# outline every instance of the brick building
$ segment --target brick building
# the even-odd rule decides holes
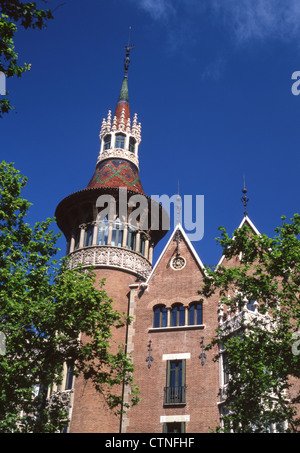
[[[132,315],[135,321],[125,329],[116,331],[115,339],[118,344],[126,343],[128,352],[132,354],[135,371],[134,376],[140,391],[141,402],[119,418],[111,413],[102,397],[95,392],[92,385],[81,378],[73,379],[67,369],[64,383],[71,405],[71,421],[67,432],[112,433],[167,433],[171,432],[204,433],[220,424],[220,400],[219,391],[224,384],[219,362],[212,361],[215,351],[204,351],[204,347],[214,335],[219,322],[218,297],[213,297],[201,303],[198,292],[203,276],[204,267],[180,223],[177,224],[157,262],[153,263],[153,248],[167,233],[163,220],[166,214],[161,206],[145,195],[139,176],[139,147],[141,140],[141,127],[136,114],[131,122],[128,95],[128,81],[129,49],[128,47],[125,62],[125,73],[118,102],[113,117],[110,110],[103,121],[100,133],[100,151],[95,171],[87,187],[65,198],[58,206],[55,215],[68,243],[68,251],[73,267],[80,263],[86,266],[94,265],[98,279],[106,278],[105,290],[114,301],[116,310]],[[135,202],[142,200],[144,204],[137,215],[133,208]],[[247,223],[258,232],[246,215],[241,224]],[[123,388],[123,398],[126,403],[128,389]]]

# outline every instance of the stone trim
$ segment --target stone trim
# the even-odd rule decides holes
[[[162,359],[162,360],[166,361],[173,360],[180,360],[189,359],[191,358],[191,354],[189,353],[174,353],[172,354],[163,354]]]
[[[160,416],[160,423],[164,423],[181,422],[189,422],[190,420],[190,415],[171,415],[167,416]]]
[[[139,167],[139,161],[138,156],[131,152],[125,149],[117,148],[113,148],[115,149],[109,149],[102,151],[99,155],[97,162],[97,164],[101,161],[108,159],[114,158],[123,159],[127,160],[133,163],[138,169]]]

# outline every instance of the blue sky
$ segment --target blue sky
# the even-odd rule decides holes
[[[262,0],[112,0],[108,2],[92,0],[67,0],[63,2],[50,0],[49,7],[56,7],[55,18],[44,31],[17,31],[16,46],[20,60],[32,64],[31,72],[16,80],[8,79],[7,86],[16,111],[0,120],[0,158],[11,162],[30,179],[24,194],[33,204],[29,219],[31,223],[52,216],[59,201],[69,194],[86,187],[93,173],[99,151],[99,135],[102,119],[110,109],[114,111],[123,78],[124,47],[131,26],[131,40],[135,47],[132,53],[128,79],[131,115],[137,112],[142,125],[142,142],[140,146],[140,177],[147,195],[176,194],[179,180],[181,195],[205,195],[204,239],[193,244],[204,264],[217,264],[221,251],[215,241],[219,226],[224,226],[231,235],[243,218],[241,198],[244,172],[249,195],[248,214],[260,232],[272,235],[282,215],[290,217],[299,210],[299,180],[300,98],[291,93],[293,71],[300,71],[300,0]],[[167,235],[154,253],[156,259],[166,242]],[[62,238],[59,244],[64,255],[65,246]]]

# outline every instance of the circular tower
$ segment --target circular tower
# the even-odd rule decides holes
[[[70,267],[75,268],[80,264],[87,267],[93,266],[97,281],[106,278],[104,289],[114,301],[114,308],[120,312],[129,313],[129,285],[146,280],[152,269],[153,248],[166,233],[168,228],[163,227],[166,218],[162,206],[145,194],[139,176],[139,147],[141,140],[141,126],[135,113],[132,121],[130,115],[128,89],[129,52],[131,48],[126,46],[125,72],[119,97],[114,115],[109,111],[107,117],[103,119],[100,134],[100,151],[94,173],[87,187],[66,197],[58,204],[55,214],[58,226],[64,234],[67,241],[67,253],[70,258]],[[78,377],[74,383],[74,393],[70,432],[119,432],[119,422],[116,416],[110,412],[101,396],[96,394],[91,384]],[[127,336],[126,328],[116,330],[114,338],[117,344],[125,344]]]

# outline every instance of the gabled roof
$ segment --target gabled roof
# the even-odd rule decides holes
[[[205,268],[202,262],[192,244],[184,230],[181,224],[177,224],[172,233],[167,243],[155,264],[146,282],[145,281],[145,285],[148,285],[160,262],[161,262],[162,258],[165,254],[170,244],[174,239],[177,230],[179,230],[181,233],[186,244],[195,260],[199,267],[204,273],[205,269]]]
[[[256,235],[260,235],[261,234],[250,219],[246,214],[243,219],[238,228],[238,229],[242,228],[245,224],[249,224],[248,225],[253,231]],[[222,255],[222,256],[216,267],[216,269],[221,265],[225,257],[225,255]]]

